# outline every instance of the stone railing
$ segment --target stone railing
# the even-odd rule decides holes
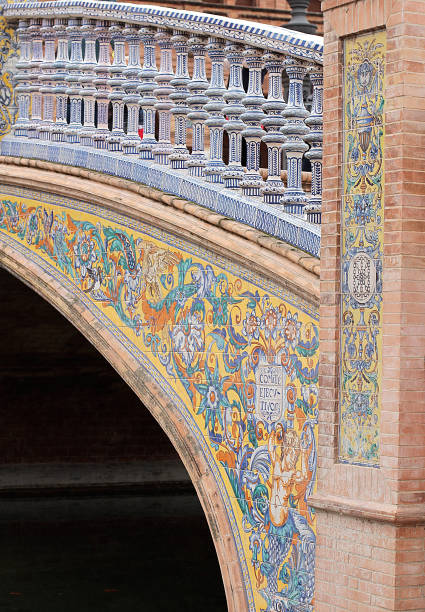
[[[132,179],[191,200],[278,237],[317,256],[320,244],[322,162],[322,38],[284,29],[205,14],[129,4],[66,0],[57,2],[17,3],[4,6],[4,16],[16,29],[20,51],[15,77],[15,93],[19,114],[11,134],[0,143],[0,153],[58,161]],[[304,158],[311,164],[311,193],[305,193],[302,181]],[[307,95],[310,100],[310,111],[304,105]],[[261,168],[263,157],[266,161],[267,171]]]

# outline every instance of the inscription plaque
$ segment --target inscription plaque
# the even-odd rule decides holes
[[[258,419],[271,424],[280,420],[283,414],[284,404],[284,370],[283,366],[273,365],[259,365],[256,374],[256,415]]]

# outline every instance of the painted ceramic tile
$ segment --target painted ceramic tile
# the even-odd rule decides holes
[[[384,108],[386,32],[380,31],[345,40],[344,53],[344,140],[342,222],[342,304],[341,337],[341,379],[339,457],[341,461],[372,466],[379,466],[379,434],[382,345],[381,309],[382,293],[383,229],[384,202],[383,197],[384,173]]]
[[[14,95],[12,81],[12,76],[14,69],[14,65],[18,56],[18,50],[16,38],[13,29],[7,26],[5,18],[0,13],[0,140],[4,135],[8,133],[16,118],[16,108],[14,102]]]
[[[280,286],[217,255],[163,231],[84,203],[10,187],[7,193],[0,194],[0,239],[18,249],[79,296],[91,313],[114,333],[161,385],[198,438],[213,472],[231,523],[245,581],[249,610],[312,610],[314,605],[315,519],[305,500],[314,490],[316,476],[318,343],[317,312],[307,303]]]

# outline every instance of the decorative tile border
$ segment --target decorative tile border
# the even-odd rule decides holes
[[[342,227],[342,254],[341,373],[339,461],[368,466],[379,467],[380,403],[382,364],[382,324],[381,320],[384,204],[383,197],[384,175],[384,126],[386,31],[381,31],[361,35],[345,40],[344,49],[344,133]]]
[[[311,317],[318,323],[318,309],[311,302],[294,293],[285,285],[279,284],[252,269],[248,268],[196,244],[189,244],[185,239],[154,226],[149,226],[149,235],[174,248],[187,251],[193,255],[220,267],[227,272],[233,274],[263,290],[272,293],[292,306],[300,309]],[[65,206],[71,210],[82,211],[92,214],[99,214],[98,206],[69,197],[38,190],[33,190],[23,187],[7,185],[7,193],[18,198],[32,198],[60,206]],[[126,216],[104,209],[101,214],[103,219],[120,223],[133,230],[140,231],[144,224]]]
[[[320,225],[310,223],[295,215],[286,213],[279,207],[263,203],[260,198],[245,198],[239,193],[234,193],[218,184],[206,183],[196,177],[190,177],[187,171],[173,169],[133,156],[127,158],[116,153],[63,143],[57,144],[19,137],[8,136],[0,144],[0,155],[4,155],[45,160],[73,166],[77,166],[132,180],[194,202],[218,213],[251,226],[258,230],[272,235],[316,257],[320,255]]]

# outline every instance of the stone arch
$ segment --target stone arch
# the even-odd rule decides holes
[[[229,610],[252,611],[279,606],[288,591],[296,605],[311,605],[314,591],[314,515],[306,502],[315,482],[317,450],[318,284],[319,261],[271,237],[190,203],[135,183],[76,168],[45,162],[7,158],[0,165],[0,263],[35,289],[76,323],[148,406],[176,447],[198,492],[212,532],[223,577]],[[88,227],[97,238],[98,265],[104,244],[117,237],[121,244],[104,250],[120,267],[121,280],[126,275],[115,249],[128,259],[125,249],[131,244],[141,263],[154,252],[165,253],[168,264],[141,300],[139,311],[144,328],[166,343],[171,362],[161,362],[159,351],[153,351],[135,318],[128,319],[129,306],[121,296],[122,313],[92,294],[92,282],[82,270],[82,254],[74,252]],[[291,440],[303,483],[294,482],[271,519],[274,463],[283,460],[286,441]],[[189,359],[170,332],[201,323],[204,336]],[[271,385],[279,398],[278,406],[262,408],[257,401],[267,384],[260,376],[270,365],[275,368]],[[44,229],[54,217],[57,229],[67,229],[67,262],[53,249],[53,231]],[[220,403],[215,406],[210,390],[219,393]],[[284,432],[287,428],[295,430],[285,441]],[[180,291],[181,274],[187,294]],[[160,312],[160,324],[156,324],[155,312]]]
[[[203,449],[189,426],[178,414],[172,401],[149,373],[145,371],[141,375],[141,366],[129,352],[125,350],[111,331],[94,324],[82,302],[66,285],[52,284],[52,278],[35,262],[30,260],[6,244],[0,238],[0,266],[37,293],[64,316],[98,350],[136,394],[159,424],[175,448],[191,479],[205,514],[216,550],[222,576],[229,612],[240,612],[247,607],[243,577],[238,562],[238,552],[227,515],[221,503],[221,497]]]

